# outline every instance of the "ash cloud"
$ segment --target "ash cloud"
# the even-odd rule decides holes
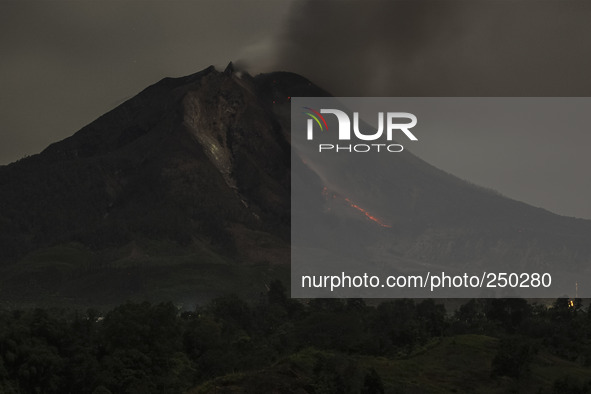
[[[503,1],[459,0],[364,1],[306,0],[293,3],[284,33],[278,42],[276,68],[299,73],[336,96],[498,96],[541,96],[591,96],[591,23],[591,2],[576,0],[513,0]],[[591,161],[586,148],[591,144],[591,134],[568,126],[569,113],[556,113],[557,117],[565,120],[565,127],[553,131],[521,130],[518,134],[502,127],[489,134],[482,130],[443,130],[431,135],[422,134],[410,150],[436,167],[479,185],[494,189],[509,197],[565,215],[591,219],[591,186],[587,174]]]
[[[351,96],[586,96],[591,94],[591,82],[587,76],[591,63],[591,49],[587,41],[591,34],[591,3],[584,1],[429,1],[425,0],[399,1],[309,1],[294,2],[280,46],[277,68],[300,73],[337,95]]]

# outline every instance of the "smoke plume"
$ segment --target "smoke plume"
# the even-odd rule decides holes
[[[308,1],[294,2],[285,33],[279,46],[278,68],[300,73],[337,95],[344,96],[588,96],[591,92],[591,79],[586,77],[591,66],[591,47],[588,43],[591,32],[591,3],[586,1],[458,1],[454,0],[370,1]]]

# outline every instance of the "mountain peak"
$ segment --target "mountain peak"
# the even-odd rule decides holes
[[[330,96],[303,76],[285,71],[253,76],[235,71],[231,62],[222,73],[211,67],[186,77],[162,79],[62,141],[53,144],[39,154],[0,168],[0,225],[0,294],[64,294],[71,292],[124,295],[143,294],[159,287],[165,292],[178,284],[187,293],[193,293],[204,276],[242,286],[244,272],[261,282],[277,269],[289,269],[290,253],[291,184],[290,97]],[[591,222],[563,218],[483,191],[437,169],[407,152],[399,156],[401,165],[381,169],[380,177],[399,186],[377,210],[388,209],[389,216],[396,218],[386,232],[379,229],[382,248],[407,261],[466,264],[481,259],[498,260],[523,268],[537,269],[549,261],[566,261],[571,267],[588,262],[591,252],[588,242]],[[310,169],[305,178],[294,180],[305,183],[311,199],[302,215],[323,215],[326,227],[316,239],[336,239],[335,227],[345,219],[329,215],[322,196],[321,176]],[[341,204],[330,212],[350,210],[350,204]],[[112,283],[121,283],[114,291]]]
[[[229,75],[230,75],[235,72],[235,69],[233,63],[230,61],[224,71],[224,74]]]
[[[289,143],[269,108],[272,98],[262,90],[255,79],[226,72],[234,69],[231,62],[223,73],[211,67],[185,77],[164,79],[152,85],[67,138],[48,147],[42,153],[9,165],[0,171],[0,182],[13,191],[0,194],[0,200],[9,208],[3,212],[29,211],[17,221],[30,224],[7,228],[0,240],[0,263],[19,258],[30,251],[74,238],[93,248],[103,248],[110,243],[121,244],[155,231],[163,226],[155,222],[165,218],[179,222],[171,227],[186,228],[177,234],[187,242],[200,239],[219,244],[205,229],[218,226],[217,238],[230,240],[234,237],[226,229],[237,225],[259,231],[271,230],[287,241],[289,229]],[[122,220],[127,222],[125,236],[109,240],[96,235],[96,231],[120,232],[114,228]],[[141,208],[146,214],[130,215],[128,210]]]

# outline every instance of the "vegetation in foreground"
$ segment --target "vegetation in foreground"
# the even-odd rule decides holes
[[[469,301],[450,314],[432,300],[392,300],[371,307],[358,299],[317,299],[304,303],[288,298],[278,280],[259,301],[250,304],[235,296],[225,296],[186,313],[171,304],[129,303],[117,307],[104,314],[94,310],[83,312],[51,309],[7,310],[0,313],[0,393],[256,393],[265,392],[288,393],[427,393],[460,392],[496,393],[591,393],[591,308],[584,308],[580,300],[558,299],[551,308],[529,304],[523,299],[482,299]]]

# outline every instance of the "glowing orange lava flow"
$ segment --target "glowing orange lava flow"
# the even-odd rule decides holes
[[[367,211],[354,203],[349,199],[345,197],[345,201],[352,207],[363,213],[367,218],[373,221],[379,225],[386,228],[391,228],[392,226],[384,223],[378,218],[373,216]]]
[[[384,223],[382,220],[372,215],[366,210],[354,203],[348,198],[343,198],[346,203],[351,207],[361,212],[370,220],[385,228],[391,228],[392,226]],[[333,192],[330,192],[326,186],[322,189],[322,196],[327,200],[341,198],[340,196]],[[327,209],[330,210],[330,208]]]

